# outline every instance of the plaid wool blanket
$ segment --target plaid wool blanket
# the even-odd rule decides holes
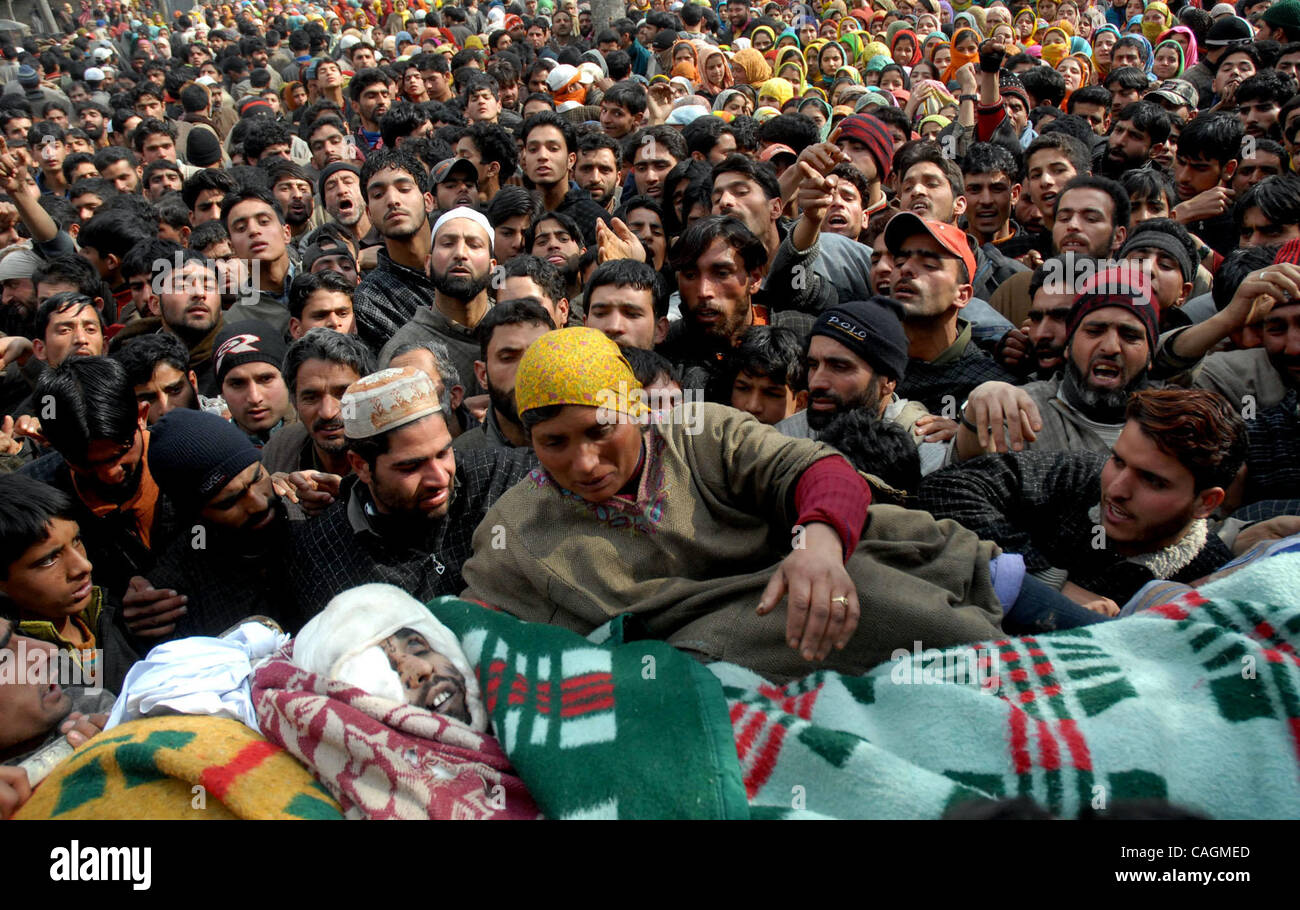
[[[428,607],[457,637],[476,672],[492,727],[510,761],[547,818],[746,818],[748,813],[722,691],[707,668],[663,642],[639,639],[639,623],[623,615],[585,639],[567,629],[520,621],[508,615],[453,598],[439,598]]]
[[[822,672],[783,687],[772,686],[743,668],[719,663],[711,666],[726,695],[752,813],[757,817],[933,818],[969,799],[1026,796],[1060,817],[1075,817],[1084,809],[1104,810],[1122,799],[1162,799],[1215,818],[1296,818],[1300,813],[1300,642],[1300,553],[1279,553],[1127,619],[1083,628],[900,657],[857,679]]]
[[[347,819],[530,819],[538,817],[538,809],[494,739],[424,707],[377,697],[353,686],[302,669],[291,661],[292,644],[258,668],[253,678],[253,701],[264,736],[299,759],[342,805]]]

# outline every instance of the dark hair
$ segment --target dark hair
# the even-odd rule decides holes
[[[309,184],[313,183],[312,179],[304,168],[295,161],[277,156],[263,161],[259,161],[259,167],[266,171],[269,185],[273,191],[276,184],[285,179],[298,180]]]
[[[1265,70],[1245,79],[1237,88],[1234,99],[1237,104],[1257,100],[1282,104],[1296,94],[1297,88],[1296,81],[1289,76],[1272,70]]]
[[[1078,174],[1087,174],[1091,172],[1092,157],[1089,148],[1082,142],[1070,134],[1057,132],[1041,135],[1033,140],[1025,151],[1024,159],[1026,171],[1029,170],[1031,157],[1042,149],[1057,149],[1074,167]]]
[[[648,264],[628,259],[616,259],[601,264],[591,274],[584,289],[584,300],[589,304],[592,294],[596,289],[606,286],[627,287],[650,292],[655,320],[667,318],[670,302],[670,293],[663,275]]]
[[[340,274],[330,269],[315,273],[304,272],[297,275],[290,286],[288,297],[288,309],[291,317],[301,319],[304,308],[311,295],[317,291],[322,290],[343,293],[350,299],[355,288]],[[374,370],[367,370],[359,375],[366,375]]]
[[[855,408],[836,415],[818,435],[820,441],[838,450],[855,469],[876,476],[901,496],[872,485],[873,502],[903,504],[907,494],[915,494],[922,478],[919,452],[908,431],[893,421],[879,419],[865,409]]]
[[[702,116],[697,118],[683,128],[682,135],[687,144],[688,152],[707,157],[724,133],[735,135],[730,125],[719,117],[709,116]],[[616,155],[616,161],[621,155],[621,150]]]
[[[107,169],[119,161],[125,161],[132,167],[136,167],[138,163],[134,155],[129,149],[118,146],[108,146],[97,151],[94,156],[94,162],[97,170],[102,174]]]
[[[500,278],[526,277],[536,283],[543,293],[553,304],[568,298],[564,277],[556,267],[548,261],[532,255],[521,254],[503,263],[500,267]],[[555,213],[546,213],[553,217]]]
[[[385,169],[393,169],[405,171],[413,178],[421,193],[427,192],[429,176],[419,158],[404,148],[383,148],[368,154],[361,168],[360,180],[363,198],[368,198],[367,185],[375,174]]]
[[[1158,105],[1147,101],[1136,101],[1125,106],[1111,118],[1113,123],[1130,122],[1135,129],[1147,134],[1153,145],[1166,141],[1172,131],[1172,116]]]
[[[1063,75],[1051,67],[1043,66],[1038,66],[1020,75],[1020,79],[1027,93],[1040,103],[1046,103],[1056,107],[1060,106],[1066,94],[1066,85]]]
[[[530,193],[522,187],[507,185],[501,187],[488,204],[485,214],[494,229],[510,218],[525,214],[529,215],[531,221],[537,210],[538,206]]]
[[[575,154],[578,147],[576,130],[571,122],[558,114],[551,111],[543,111],[533,115],[524,123],[519,135],[522,142],[526,145],[530,134],[536,128],[547,126],[553,127],[560,131],[564,139],[568,153]]]
[[[1152,167],[1127,170],[1120,179],[1120,183],[1128,194],[1130,199],[1130,213],[1133,202],[1147,201],[1158,195],[1163,195],[1170,210],[1178,203],[1176,189],[1171,179],[1161,171]]]
[[[206,109],[210,102],[210,95],[205,87],[196,83],[191,83],[183,87],[179,93],[179,99],[184,113],[197,113]]]
[[[156,225],[152,228],[131,212],[104,206],[81,228],[78,237],[78,245],[82,248],[93,248],[102,258],[112,254],[121,261],[134,246],[153,238],[156,233]],[[113,202],[124,198],[119,196]]]
[[[777,199],[781,197],[781,187],[774,168],[770,163],[757,161],[746,155],[737,153],[729,155],[721,162],[715,165],[712,170],[712,179],[715,184],[721,175],[728,173],[739,173],[760,187],[767,200]]]
[[[791,329],[774,326],[755,326],[746,330],[739,342],[725,357],[721,370],[723,381],[718,385],[719,391],[727,395],[727,404],[730,400],[730,392],[737,376],[742,372],[769,378],[774,383],[787,385],[795,393],[806,388],[806,367],[804,343],[800,336]]]
[[[51,319],[55,314],[70,312],[74,315],[82,309],[88,307],[94,312],[99,322],[101,331],[105,328],[103,318],[95,308],[93,298],[76,291],[57,293],[41,301],[36,311],[34,322],[34,338],[44,339]]]
[[[617,80],[626,80],[631,73],[632,65],[631,57],[626,51],[617,50],[605,55],[605,62],[608,70],[609,78]]]
[[[535,235],[538,225],[545,221],[552,220],[557,222],[566,231],[579,247],[585,248],[587,245],[581,229],[576,220],[566,213],[557,210],[540,212],[534,217],[525,235],[525,245],[530,251],[535,240]]]
[[[1023,164],[1019,157],[1004,145],[988,142],[978,142],[972,144],[961,164],[962,176],[984,175],[1000,172],[1006,175],[1012,184],[1021,182],[1023,173]]]
[[[1142,68],[1125,66],[1113,69],[1109,72],[1103,81],[1103,86],[1110,91],[1117,89],[1125,91],[1144,90],[1151,84]]]
[[[183,374],[190,372],[188,349],[178,337],[166,332],[154,332],[129,339],[109,356],[122,365],[127,375],[127,379],[133,386],[144,384],[150,380],[158,363],[165,363]]]
[[[1216,161],[1223,165],[1230,161],[1235,161],[1240,151],[1244,129],[1238,117],[1231,113],[1202,113],[1186,123],[1181,131],[1176,158],[1194,157]]]
[[[962,170],[955,161],[944,155],[942,149],[935,143],[924,140],[912,140],[903,144],[895,153],[891,170],[899,176],[900,185],[908,170],[919,163],[929,163],[939,168],[949,183],[954,199],[964,194],[965,190]]]
[[[80,294],[107,299],[103,281],[93,265],[83,257],[73,254],[63,254],[44,261],[33,273],[32,278],[33,286],[38,286],[43,282],[72,284]]]
[[[121,364],[106,357],[73,356],[64,361],[58,368],[44,371],[37,380],[34,400],[51,405],[42,413],[50,415],[42,419],[42,433],[52,446],[72,464],[84,464],[91,443],[104,440],[123,445],[131,444],[138,427],[138,410],[134,390]]]
[[[1266,138],[1257,138],[1254,143],[1254,148],[1249,156],[1246,153],[1247,143],[1243,142],[1242,152],[1238,158],[1238,162],[1257,157],[1259,153],[1272,154],[1279,159],[1282,176],[1290,172],[1290,155],[1282,144],[1274,140]]]
[[[1233,216],[1238,232],[1242,229],[1245,213],[1251,208],[1257,208],[1271,225],[1280,226],[1300,224],[1300,178],[1289,174],[1282,174],[1268,177],[1251,187],[1238,199],[1233,208]]]
[[[498,124],[478,122],[470,125],[467,130],[467,136],[477,149],[484,164],[496,163],[500,165],[498,179],[502,184],[514,175],[518,166],[518,147],[512,135]]]
[[[165,225],[177,230],[190,227],[190,212],[177,192],[169,192],[154,203],[154,208],[158,215],[160,226]]]
[[[276,120],[268,118],[258,118],[250,121],[243,140],[244,157],[249,161],[260,160],[266,149],[274,145],[292,146],[292,135],[287,127]]]
[[[1157,444],[1161,451],[1175,458],[1192,473],[1196,492],[1215,487],[1228,488],[1247,456],[1247,436],[1244,422],[1232,405],[1220,393],[1203,389],[1141,389],[1131,395],[1126,411],[1126,420],[1133,421]]]
[[[182,185],[181,196],[192,212],[202,192],[212,190],[220,191],[225,196],[237,190],[237,182],[226,171],[204,167],[186,179]]]
[[[1236,292],[1249,273],[1273,265],[1279,246],[1274,244],[1261,246],[1239,247],[1227,253],[1217,270],[1211,290],[1212,298],[1217,309],[1221,311],[1228,306]]]
[[[551,331],[556,328],[554,321],[548,311],[534,298],[519,298],[499,302],[489,309],[474,329],[474,333],[480,347],[480,359],[486,362],[488,349],[493,335],[498,327],[510,325],[542,325]]]
[[[1117,228],[1127,228],[1131,213],[1131,205],[1128,193],[1121,184],[1112,179],[1097,175],[1080,174],[1069,180],[1060,192],[1055,205],[1059,209],[1060,202],[1068,192],[1077,189],[1091,189],[1100,191],[1111,198],[1113,205],[1112,231]]]
[[[739,219],[731,216],[712,215],[700,220],[688,227],[669,252],[669,260],[674,269],[694,269],[698,260],[716,240],[722,240],[739,254],[746,271],[752,272],[763,268],[768,259],[766,247]]]
[[[247,187],[228,194],[221,202],[221,221],[229,232],[230,215],[234,208],[245,201],[261,201],[271,207],[281,225],[285,224],[285,215],[278,201],[268,187]]]
[[[299,130],[299,137],[309,143],[312,135],[318,130],[327,127],[332,127],[345,137],[349,134],[349,129],[342,119],[334,113],[319,115],[309,120],[304,113]]]
[[[621,81],[616,83],[606,90],[602,100],[618,105],[624,108],[634,117],[644,114],[648,106],[648,95],[646,89],[638,83],[631,81]]]
[[[365,90],[375,84],[387,84],[388,78],[381,70],[375,68],[361,69],[349,80],[348,89],[349,96],[353,103],[357,103]]]
[[[395,147],[398,139],[407,137],[427,123],[431,122],[427,111],[418,104],[410,101],[398,101],[380,118],[379,123],[383,146],[388,147]]]
[[[375,357],[367,345],[354,335],[340,333],[327,328],[319,327],[310,330],[290,345],[285,355],[282,372],[292,398],[296,398],[297,374],[304,363],[311,359],[318,359],[349,367],[361,378],[375,372]],[[327,272],[320,275],[332,275]]]
[[[623,142],[623,164],[628,165],[634,164],[637,151],[643,145],[653,142],[663,146],[672,157],[678,162],[685,160],[690,156],[685,140],[680,132],[673,127],[666,124],[660,124],[642,129],[628,136]]]
[[[819,141],[820,133],[815,121],[806,115],[798,112],[778,114],[759,125],[757,136],[759,142],[787,145],[797,153]],[[699,117],[695,122],[720,119],[713,117]]]
[[[671,381],[681,383],[681,373],[674,363],[657,351],[629,347],[625,347],[620,350],[631,367],[635,378],[643,387],[650,384],[659,376],[665,376]]]
[[[56,488],[27,475],[13,473],[0,475],[0,578],[8,578],[10,568],[29,548],[48,539],[50,534],[50,525],[55,518],[73,521],[72,502],[69,496]]]
[[[76,168],[86,163],[90,163],[93,168],[93,156],[86,153],[75,153],[67,156],[62,164],[61,169],[65,180],[71,181],[71,175]]]
[[[191,250],[200,252],[221,241],[229,239],[229,234],[223,222],[219,220],[209,220],[192,229],[189,239],[189,246]]]

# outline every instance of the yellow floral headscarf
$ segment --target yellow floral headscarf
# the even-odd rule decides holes
[[[775,77],[762,83],[757,92],[757,98],[760,103],[765,96],[775,97],[778,103],[774,106],[779,110],[795,95],[795,88],[787,79]]]
[[[638,419],[646,413],[644,396],[637,394],[642,388],[618,345],[598,329],[574,327],[545,333],[528,347],[518,365],[515,384],[516,408],[521,415],[536,408],[560,405],[601,407]]]

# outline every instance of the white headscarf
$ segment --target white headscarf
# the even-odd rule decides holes
[[[379,644],[402,628],[409,628],[423,636],[431,648],[449,659],[464,679],[466,704],[475,732],[487,731],[487,718],[476,677],[455,635],[433,616],[427,608],[405,592],[393,585],[373,583],[356,587],[338,594],[323,611],[308,622],[295,639],[293,661],[303,669],[355,686],[373,695],[399,702],[406,702],[405,691],[398,673],[392,667]]]

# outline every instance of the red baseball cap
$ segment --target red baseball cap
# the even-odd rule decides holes
[[[968,281],[973,280],[977,269],[975,256],[971,248],[965,232],[955,225],[928,219],[924,219],[912,212],[900,212],[889,221],[885,230],[885,237],[888,250],[892,254],[897,254],[906,239],[919,233],[926,233],[935,239],[943,249],[962,260],[967,269]]]

